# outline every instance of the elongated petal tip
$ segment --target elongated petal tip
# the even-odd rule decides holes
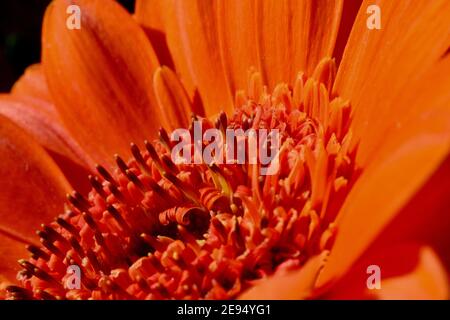
[[[2,162],[0,170],[0,274],[9,279],[14,279],[13,275],[17,270],[15,264],[11,264],[12,258],[18,258],[24,255],[25,243],[35,243],[34,232],[42,222],[50,222],[55,215],[63,210],[64,194],[71,188],[60,170],[44,150],[27,134],[5,117],[0,116],[0,158]]]
[[[156,137],[156,129],[163,120],[152,89],[153,79],[153,72],[159,65],[158,60],[144,32],[127,12],[114,1],[96,0],[92,1],[82,0],[70,1],[80,7],[80,30],[71,30],[66,27],[67,13],[67,1],[56,0],[48,8],[44,19],[43,32],[43,64],[51,94],[57,108],[66,126],[79,143],[95,161],[104,164],[111,164],[110,155],[116,152],[126,153],[130,141],[141,141],[147,137]]]
[[[167,67],[164,66],[156,69],[153,79],[153,86],[158,104],[159,107],[165,119],[165,123],[173,130],[177,128],[187,127],[189,122],[189,116],[193,109],[191,102],[183,86],[174,72]]]
[[[270,278],[262,280],[256,285],[240,296],[239,299],[244,300],[292,300],[305,299],[311,297],[314,291],[315,282],[321,270],[326,262],[329,252],[324,250],[321,254],[310,258],[306,264],[298,271],[296,271],[285,274],[271,276]]]

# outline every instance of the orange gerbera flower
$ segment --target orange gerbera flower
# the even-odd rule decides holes
[[[446,0],[420,1],[386,0],[352,1],[333,0],[213,1],[138,0],[134,18],[112,0],[56,0],[49,6],[44,19],[42,65],[31,67],[8,94],[0,96],[0,188],[0,296],[16,299],[99,299],[356,298],[448,298],[450,187],[450,2]],[[280,169],[276,175],[262,176],[255,164],[175,164],[170,157],[173,144],[168,133],[177,128],[189,128],[192,118],[202,123],[204,128],[275,128],[281,131]],[[382,10],[382,30],[368,30],[366,8],[375,2]],[[81,7],[81,30],[66,29],[67,7],[73,4]],[[367,289],[368,267],[375,265],[381,269],[381,289]],[[66,286],[69,264],[81,267],[81,289]],[[38,233],[40,243],[32,234],[43,223]]]

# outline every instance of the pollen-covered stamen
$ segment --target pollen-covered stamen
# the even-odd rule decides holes
[[[103,189],[103,187],[101,183],[97,177],[89,175],[88,178],[92,187],[101,197],[106,198],[107,195]]]
[[[56,220],[56,222],[61,228],[65,229],[65,231],[69,232],[72,237],[79,241],[80,239],[79,231],[76,227],[60,217],[59,216]]]
[[[166,149],[170,149],[172,148],[174,143],[171,141],[167,132],[163,127],[159,128],[159,139],[160,141]]]
[[[24,300],[29,300],[33,299],[34,295],[33,291],[17,286],[10,286],[7,288],[9,296],[11,299]]]
[[[99,165],[97,165],[96,168],[98,172],[101,176],[105,180],[111,183],[112,184],[117,185],[117,183],[113,177],[110,174],[103,166]]]
[[[175,164],[170,154],[175,144],[164,129],[159,130],[159,141],[144,143],[145,150],[131,143],[132,160],[127,161],[116,155],[117,170],[109,173],[103,166],[97,166],[98,176],[88,177],[93,189],[86,198],[76,192],[68,196],[69,210],[38,232],[43,247],[28,246],[32,258],[19,261],[24,269],[19,275],[24,288],[8,287],[9,297],[13,299],[88,299],[167,299],[233,298],[269,275],[300,268],[312,257],[331,248],[337,231],[334,219],[348,191],[354,168],[349,127],[350,104],[330,94],[336,69],[333,60],[324,59],[310,78],[300,72],[292,86],[280,83],[270,94],[258,73],[250,75],[248,92],[237,92],[234,114],[229,118],[223,112],[213,121],[193,115],[193,120],[202,122],[203,129],[216,128],[225,135],[227,129],[278,129],[282,138],[278,153],[279,169],[271,175],[260,175],[261,164],[244,163]],[[81,288],[76,289],[67,287],[67,266],[76,264],[81,270]],[[202,148],[211,143],[202,140]]]

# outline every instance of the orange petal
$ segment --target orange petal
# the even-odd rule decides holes
[[[354,0],[350,1],[344,1],[341,20],[334,50],[332,57],[336,59],[337,66],[339,65],[351,31],[357,15],[363,1],[364,0]]]
[[[450,272],[450,239],[448,235],[450,231],[450,199],[448,195],[450,188],[450,153],[446,159],[427,182],[402,209],[383,231],[375,241],[376,247],[372,250],[377,250],[391,245],[396,243],[407,242],[414,242],[425,243],[433,248],[440,256],[448,271]]]
[[[187,84],[188,92],[192,97],[194,88],[198,88],[207,115],[213,115],[219,113],[222,109],[228,112],[232,111],[232,96],[222,64],[217,33],[218,28],[216,16],[216,10],[217,2],[197,0],[189,1],[164,0],[159,2],[156,7],[163,16],[164,28],[169,48],[172,54],[176,69],[180,72],[183,83]]]
[[[164,28],[164,23],[163,16],[161,13],[161,2],[158,0],[136,0],[135,9],[135,15],[136,19],[140,22],[140,24],[148,28],[162,31]]]
[[[143,25],[158,26],[163,25],[176,67],[191,92],[193,86],[198,88],[208,116],[223,110],[230,112],[232,104],[232,95],[236,90],[245,88],[249,69],[253,68],[262,73],[263,77],[271,87],[280,82],[292,82],[299,70],[312,71],[317,63],[325,56],[331,56],[337,35],[342,9],[342,1],[317,0],[299,1],[290,0],[282,1],[231,1],[227,0],[217,1],[157,1],[154,7],[142,0],[138,2],[138,18]],[[155,17],[155,11],[165,17],[161,20]]]
[[[5,95],[0,95],[0,113],[10,119],[21,127],[31,135],[44,147],[49,150],[60,155],[68,158],[82,166],[88,166],[90,160],[89,159],[63,126],[59,117],[53,105],[46,101],[29,96],[17,95]]]
[[[0,116],[0,157],[2,161],[0,168],[0,234],[27,243],[32,243],[38,241],[34,236],[34,231],[39,227],[40,223],[48,222],[64,209],[65,194],[70,191],[71,187],[65,179],[62,173],[53,161],[43,149],[27,134],[5,117]]]
[[[375,251],[371,250],[365,254],[355,266],[351,268],[345,277],[324,296],[325,299],[405,299],[409,300],[414,299],[449,299],[449,286],[447,274],[438,257],[434,251],[429,247],[412,243],[406,244],[390,245]],[[375,266],[379,267],[380,274],[380,289],[369,289],[367,283],[370,276],[374,274],[372,270],[368,269],[369,266]],[[369,283],[372,283],[373,279],[369,279]]]
[[[14,85],[11,91],[11,95],[0,95],[0,113],[9,118],[30,134],[43,146],[50,151],[66,158],[79,165],[88,167],[90,165],[92,168],[94,164],[67,131],[53,103],[47,84],[43,68],[41,64],[36,64],[27,68],[25,72]]]
[[[154,90],[159,106],[168,122],[171,130],[182,127],[183,128],[188,128],[190,117],[193,108],[185,90],[175,74],[167,67],[161,67],[163,68],[158,68],[154,75]]]
[[[57,214],[63,210],[64,193],[70,190],[70,187],[48,155],[27,135],[14,124],[0,115],[0,154],[2,161],[2,165],[0,169],[0,281],[0,295],[5,286],[16,282],[16,275],[20,268],[17,259],[29,256],[24,244],[35,242],[34,232],[41,222],[48,222]]]
[[[65,176],[74,188],[81,192],[88,192],[91,187],[88,181],[89,168],[94,169],[95,163],[82,149],[69,133],[62,123],[62,120],[52,102],[42,66],[37,64],[28,67],[24,74],[14,85],[10,95],[0,95],[0,113],[7,117],[17,124],[39,142],[47,151],[63,172]]]
[[[353,126],[355,136],[361,138],[357,160],[359,164],[364,165],[369,159],[372,153],[377,150],[377,143],[383,143],[386,128],[391,125],[396,119],[392,113],[393,106],[392,102],[405,91],[410,89],[408,83],[414,79],[418,79],[443,56],[450,44],[450,31],[449,27],[450,13],[450,2],[446,0],[426,1],[421,2],[380,0],[375,3],[381,7],[381,30],[369,30],[366,25],[369,15],[365,12],[368,6],[374,4],[374,0],[365,0],[362,5],[349,39],[338,73],[335,85],[335,91],[345,98],[350,100],[355,112]],[[395,112],[400,113],[409,108],[409,105],[395,105]]]
[[[447,56],[430,70],[420,79],[409,85],[409,91],[405,91],[391,107],[396,116],[396,123],[384,137],[384,144],[378,147],[376,157],[371,158],[371,163],[364,170],[354,185],[343,206],[337,220],[339,232],[329,260],[318,280],[322,285],[333,278],[341,276],[379,234],[395,216],[399,214],[400,210],[427,181],[449,154],[450,145],[450,92],[447,87],[450,80],[450,56]]]
[[[257,21],[257,2],[253,0],[247,1],[235,1],[221,0],[217,2],[217,17],[219,49],[224,68],[232,93],[238,90],[245,90],[247,86],[248,73],[250,69],[261,71],[261,60],[258,43],[259,25]]]
[[[16,283],[16,274],[21,268],[17,261],[22,258],[29,256],[29,252],[26,250],[25,243],[19,241],[1,233],[0,231],[0,292],[0,297],[1,299],[2,290],[7,286]]]
[[[290,300],[305,299],[310,297],[314,288],[314,285],[318,275],[325,263],[328,253],[326,250],[319,255],[310,258],[304,266],[298,271],[275,275],[263,280],[258,284],[245,292],[238,298],[242,300]]]
[[[382,290],[377,294],[377,298],[382,299],[432,299],[446,300],[449,299],[449,280],[445,271],[436,254],[429,248],[422,248],[419,254],[419,259],[418,264],[414,270],[409,274],[393,278],[387,279],[382,283]]]
[[[321,59],[325,57],[331,57],[334,49],[342,13],[343,1],[315,0],[298,1],[294,0],[274,0],[257,2],[257,12],[256,21],[261,24],[258,27],[258,33],[263,76],[271,87],[280,82],[294,83],[295,77],[299,71],[303,71],[310,76]]]
[[[137,0],[135,7],[135,17],[145,32],[156,54],[161,65],[164,65],[174,70],[174,65],[171,53],[170,52],[167,43],[166,35],[164,33],[164,25],[163,16],[159,6],[160,1],[144,0]]]
[[[51,98],[46,81],[42,66],[38,64],[28,67],[25,72],[14,85],[11,91],[12,94],[16,95],[25,96],[29,96],[45,101],[50,102]]]
[[[56,0],[48,8],[44,19],[43,32],[43,63],[49,87],[56,106],[66,126],[83,148],[97,162],[103,164],[112,164],[111,155],[115,153],[127,154],[130,142],[134,141],[138,143],[155,135],[158,127],[166,124],[159,109],[152,89],[153,73],[158,66],[158,61],[152,48],[143,31],[126,11],[118,4],[113,1],[97,0]],[[70,3],[81,7],[81,30],[70,30],[66,28],[67,8]]]
[[[0,95],[0,114],[8,118],[18,125],[35,139],[40,145],[44,147],[49,154],[58,165],[66,177],[74,188],[79,191],[90,191],[90,186],[87,177],[89,173],[89,168],[93,169],[95,164],[74,140],[63,125],[62,122],[53,105],[45,101],[27,95],[17,94],[11,95]]]

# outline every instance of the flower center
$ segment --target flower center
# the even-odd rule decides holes
[[[38,232],[43,247],[28,246],[32,258],[19,261],[23,269],[18,275],[24,287],[8,287],[9,298],[126,299],[225,299],[234,298],[269,275],[300,269],[309,258],[331,248],[336,232],[335,217],[347,193],[354,169],[349,126],[350,107],[346,101],[330,94],[335,68],[333,60],[324,60],[309,79],[300,73],[292,87],[280,83],[269,95],[257,72],[250,77],[248,93],[236,93],[235,113],[229,118],[223,113],[214,121],[195,117],[205,128],[230,129],[276,129],[280,131],[279,170],[273,175],[260,175],[259,164],[174,164],[170,154],[174,144],[164,129],[160,130],[159,141],[145,144],[145,152],[132,143],[133,158],[127,162],[116,155],[117,169],[111,173],[99,165],[98,176],[90,177],[92,189],[87,198],[76,192],[68,196],[68,211]],[[69,265],[79,266],[81,288],[72,288],[66,284],[72,276],[66,271]]]

